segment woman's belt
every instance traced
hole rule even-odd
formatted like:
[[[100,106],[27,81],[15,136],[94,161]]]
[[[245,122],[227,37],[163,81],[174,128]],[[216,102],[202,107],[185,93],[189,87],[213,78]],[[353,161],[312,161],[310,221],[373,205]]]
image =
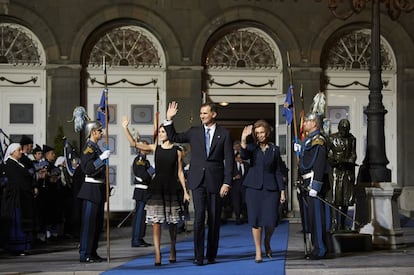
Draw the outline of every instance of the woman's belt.
[[[101,184],[99,183],[104,183],[104,179],[102,179],[90,177],[86,175],[85,178],[85,182],[92,183]]]

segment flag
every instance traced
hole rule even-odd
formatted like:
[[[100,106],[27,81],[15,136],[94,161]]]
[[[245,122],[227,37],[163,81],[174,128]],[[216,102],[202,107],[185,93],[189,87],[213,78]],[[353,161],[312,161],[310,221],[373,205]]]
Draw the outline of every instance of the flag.
[[[106,121],[105,114],[107,111],[108,118],[108,122],[110,117],[109,110],[106,100],[108,90],[106,89],[105,88],[102,92],[101,98],[97,111],[97,121],[99,121],[102,125],[105,130],[106,126]]]
[[[290,85],[286,94],[286,96],[283,109],[282,114],[286,119],[287,124],[289,125],[292,123],[293,119],[293,98],[292,100],[293,92],[293,85]]]
[[[303,126],[304,122],[304,110],[301,110],[300,116],[299,137],[302,142],[305,138],[304,125]]]
[[[4,131],[0,128],[0,134],[3,135],[3,140],[0,140],[0,165],[3,161],[4,157],[7,147],[8,147],[8,143],[6,143],[6,139],[11,143],[10,139],[9,138]],[[3,143],[5,147],[3,151],[3,147],[2,143]]]

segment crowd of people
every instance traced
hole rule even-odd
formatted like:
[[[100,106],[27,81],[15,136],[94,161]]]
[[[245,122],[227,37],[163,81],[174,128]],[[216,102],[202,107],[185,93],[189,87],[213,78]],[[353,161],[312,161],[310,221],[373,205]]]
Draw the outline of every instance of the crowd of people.
[[[176,239],[184,220],[188,218],[188,202],[193,202],[194,265],[214,264],[218,255],[220,227],[223,222],[223,211],[229,206],[237,225],[247,222],[251,228],[256,263],[263,263],[263,255],[272,259],[271,237],[283,216],[283,207],[286,203],[287,168],[282,160],[279,147],[270,141],[273,128],[266,120],[259,120],[243,128],[239,141],[232,142],[229,131],[216,123],[217,111],[213,103],[202,104],[200,108],[200,125],[179,133],[175,130],[173,119],[178,111],[178,104],[174,101],[168,104],[165,121],[158,128],[157,143],[151,144],[134,138],[128,129],[129,121],[126,116],[122,117],[122,126],[129,144],[138,151],[132,165],[134,176],[134,191],[132,197],[136,202],[132,224],[131,247],[153,246],[144,240],[147,225],[152,226],[153,244],[155,253],[154,266],[162,265],[161,244],[161,230],[164,224],[169,229],[170,243],[169,263],[176,263]],[[110,153],[109,149],[102,150],[97,143],[103,137],[102,124],[97,121],[88,121],[85,126],[86,143],[80,154],[79,163],[70,163],[75,170],[73,175],[68,174],[66,157],[57,157],[53,148],[47,145],[33,147],[33,141],[24,135],[20,142],[10,144],[2,161],[0,247],[18,255],[26,255],[34,244],[48,242],[66,237],[79,238],[79,258],[82,263],[101,262],[105,260],[97,252],[100,236],[104,222],[105,186],[105,170]],[[349,121],[340,121],[339,132],[328,137],[322,132],[320,116],[310,112],[304,119],[304,129],[307,135],[301,144],[294,144],[294,150],[298,152],[300,183],[297,188],[304,234],[310,235],[309,251],[305,251],[307,259],[324,259],[329,251],[329,233],[332,228],[330,215],[332,211],[323,201],[331,194],[331,199],[345,211],[352,204],[353,170],[355,159],[355,139],[349,132]],[[192,154],[188,164],[184,163],[186,149],[176,144],[189,143]],[[147,154],[154,154],[154,167],[147,159]],[[345,227],[343,219],[338,218],[340,229]],[[334,185],[333,196],[329,176]],[[207,242],[205,237],[207,224]]]
[[[69,174],[66,168],[66,162],[63,156],[56,157],[54,149],[48,145],[34,146],[33,139],[23,134],[19,143],[11,143],[7,148],[1,166],[1,183],[0,194],[1,217],[0,230],[0,247],[17,255],[27,255],[33,246],[56,242],[65,238],[74,238],[79,236],[79,214],[76,210],[76,191],[74,177]]]

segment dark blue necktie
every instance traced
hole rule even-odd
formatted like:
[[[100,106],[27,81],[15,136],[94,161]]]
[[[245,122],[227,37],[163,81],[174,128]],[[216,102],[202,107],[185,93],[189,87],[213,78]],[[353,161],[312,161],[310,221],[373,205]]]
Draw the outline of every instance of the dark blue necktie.
[[[209,155],[210,147],[210,128],[207,128],[205,134],[206,151],[207,156]]]

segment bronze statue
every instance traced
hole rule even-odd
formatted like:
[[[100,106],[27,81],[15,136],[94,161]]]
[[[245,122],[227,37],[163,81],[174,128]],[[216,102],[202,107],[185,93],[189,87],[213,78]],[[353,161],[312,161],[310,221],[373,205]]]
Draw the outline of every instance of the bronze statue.
[[[330,166],[330,181],[332,186],[331,193],[332,203],[343,212],[347,214],[348,207],[354,205],[354,198],[353,193],[355,182],[355,162],[357,157],[356,154],[356,139],[350,132],[350,122],[346,119],[341,119],[338,125],[338,132],[330,135],[329,139],[328,158]],[[334,229],[345,229],[345,217],[339,213],[335,213],[334,218]]]

